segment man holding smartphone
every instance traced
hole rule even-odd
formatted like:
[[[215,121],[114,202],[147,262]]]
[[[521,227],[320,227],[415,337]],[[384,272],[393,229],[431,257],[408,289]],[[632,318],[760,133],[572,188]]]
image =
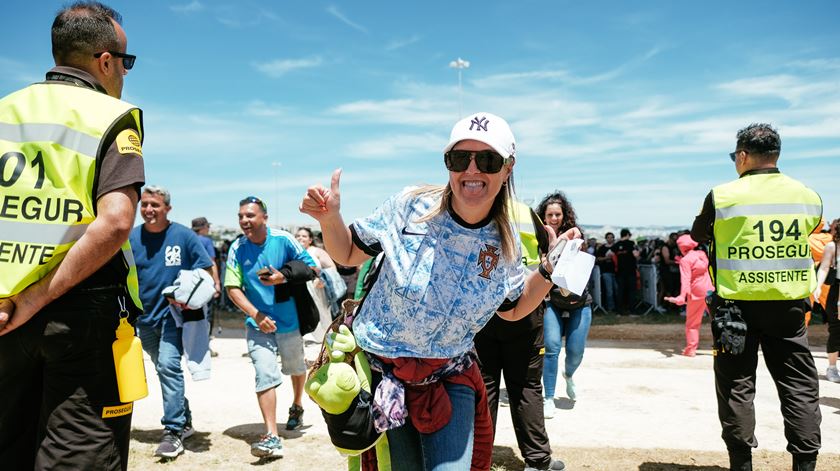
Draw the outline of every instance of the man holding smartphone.
[[[282,374],[291,375],[294,396],[286,427],[287,431],[301,428],[303,415],[302,398],[306,372],[303,343],[297,311],[306,300],[295,299],[291,288],[314,278],[316,264],[305,249],[286,231],[267,228],[268,213],[265,203],[252,195],[240,201],[238,217],[240,227],[245,235],[232,244],[228,257],[224,285],[230,298],[246,315],[246,335],[249,354],[256,371],[256,396],[268,432],[250,447],[252,455],[260,457],[282,457],[282,443],[277,433],[276,412],[276,389],[282,382]],[[281,356],[282,370],[278,368],[276,357]]]

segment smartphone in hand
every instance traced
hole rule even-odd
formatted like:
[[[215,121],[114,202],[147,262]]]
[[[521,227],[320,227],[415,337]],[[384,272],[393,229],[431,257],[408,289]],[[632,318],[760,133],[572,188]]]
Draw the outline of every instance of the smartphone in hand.
[[[267,278],[271,275],[271,271],[268,267],[264,267],[260,269],[259,269],[256,273],[259,278]]]
[[[558,241],[556,246],[552,249],[548,255],[548,260],[552,267],[556,268],[557,262],[565,247],[567,241],[566,239],[562,239]]]

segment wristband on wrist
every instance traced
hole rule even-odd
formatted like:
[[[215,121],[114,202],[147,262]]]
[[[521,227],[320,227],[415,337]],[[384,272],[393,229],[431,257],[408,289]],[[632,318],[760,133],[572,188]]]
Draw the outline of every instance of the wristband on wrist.
[[[548,272],[545,267],[543,263],[540,263],[538,267],[538,271],[541,276],[547,281],[553,283],[551,277],[551,273]]]

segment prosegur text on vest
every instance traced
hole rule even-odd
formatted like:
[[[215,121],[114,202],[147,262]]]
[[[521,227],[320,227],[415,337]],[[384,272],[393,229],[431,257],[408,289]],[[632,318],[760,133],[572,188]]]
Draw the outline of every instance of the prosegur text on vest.
[[[744,260],[747,259],[766,259],[789,258],[808,258],[811,256],[808,244],[798,244],[796,245],[765,245],[767,246],[758,245],[747,247],[737,247],[731,246],[727,248],[727,258]]]
[[[83,204],[79,200],[70,198],[29,196],[21,200],[21,196],[3,195],[0,207],[0,217],[12,219],[35,221],[60,221],[65,224],[78,222],[82,220]],[[71,220],[72,216],[76,220]]]

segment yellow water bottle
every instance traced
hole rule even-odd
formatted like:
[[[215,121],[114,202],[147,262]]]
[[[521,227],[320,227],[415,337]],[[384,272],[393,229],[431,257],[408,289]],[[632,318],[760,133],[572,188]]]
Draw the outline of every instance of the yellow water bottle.
[[[127,317],[121,317],[119,326],[116,331],[116,339],[112,344],[120,401],[124,403],[130,403],[148,396],[148,390],[144,367],[141,342],[135,335],[134,329],[129,323]]]

